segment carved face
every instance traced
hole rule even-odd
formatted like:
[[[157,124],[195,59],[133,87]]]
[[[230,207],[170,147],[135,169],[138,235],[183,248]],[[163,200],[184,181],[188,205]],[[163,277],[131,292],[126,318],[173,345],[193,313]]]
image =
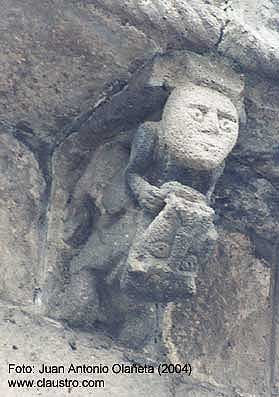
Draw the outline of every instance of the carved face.
[[[163,115],[163,120],[162,124],[163,134],[162,138],[172,156],[177,159],[178,162],[195,169],[206,170],[214,169],[222,163],[232,149],[236,142],[238,134],[238,117],[236,109],[230,99],[223,94],[209,88],[189,84],[185,87],[177,88],[172,92],[166,104]]]

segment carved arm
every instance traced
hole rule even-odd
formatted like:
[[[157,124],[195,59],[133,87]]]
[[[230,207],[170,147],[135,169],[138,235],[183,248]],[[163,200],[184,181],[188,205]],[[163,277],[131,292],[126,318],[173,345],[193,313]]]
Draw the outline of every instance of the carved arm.
[[[135,199],[141,207],[153,212],[158,211],[164,206],[164,196],[159,188],[150,184],[144,177],[145,174],[148,168],[152,166],[153,155],[157,139],[157,123],[153,123],[146,123],[140,126],[135,135],[132,146],[129,162],[126,171],[126,181]]]

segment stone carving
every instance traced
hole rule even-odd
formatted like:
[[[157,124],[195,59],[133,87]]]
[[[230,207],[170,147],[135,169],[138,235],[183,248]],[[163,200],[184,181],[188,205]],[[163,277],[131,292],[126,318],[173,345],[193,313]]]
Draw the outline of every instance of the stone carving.
[[[0,229],[0,253],[1,257],[0,272],[0,293],[1,299],[30,307],[35,303],[40,303],[40,279],[43,268],[42,260],[43,252],[42,248],[43,232],[42,222],[44,214],[44,193],[46,186],[44,178],[36,157],[20,140],[15,137],[15,129],[9,124],[0,120],[0,216],[1,220]]]
[[[191,188],[177,186],[171,181],[169,188],[178,188],[177,192],[166,194],[166,203],[164,207],[154,219],[143,211],[140,216],[140,225],[137,236],[130,250],[125,271],[122,277],[122,287],[128,291],[130,295],[137,296],[144,300],[163,302],[186,298],[195,292],[195,280],[198,264],[205,263],[214,246],[217,236],[213,224],[214,211],[206,204],[205,197]]]
[[[211,88],[189,84],[183,87],[176,88],[170,96],[164,109],[162,126],[163,132],[162,137],[163,141],[167,146],[170,153],[182,166],[187,166],[194,169],[207,170],[212,170],[219,166],[224,160],[232,149],[236,142],[238,134],[238,117],[236,109],[234,105],[228,97]]]
[[[214,211],[209,204],[218,178],[222,173],[224,160],[235,144],[238,132],[238,116],[241,112],[241,94],[243,87],[238,75],[218,60],[185,52],[157,58],[152,68],[145,71],[149,92],[168,95],[168,100],[164,99],[136,130],[125,130],[107,140],[92,140],[89,154],[87,146],[77,150],[77,160],[84,158],[83,168],[76,167],[77,176],[73,188],[73,166],[69,171],[66,178],[60,178],[54,196],[60,208],[59,215],[52,219],[52,227],[56,229],[63,214],[64,223],[58,227],[64,243],[53,252],[55,268],[50,274],[61,274],[61,281],[54,280],[53,284],[58,292],[50,302],[51,316],[62,318],[75,326],[90,328],[97,324],[124,343],[135,349],[145,349],[153,355],[162,350],[162,327],[166,304],[170,302],[184,301],[195,294],[197,272],[205,269],[217,241],[217,234],[214,224]],[[66,153],[76,148],[81,137],[78,133],[67,141],[57,155],[64,159]],[[72,189],[66,188],[65,180]]]
[[[121,284],[131,295],[138,295],[143,299],[160,302],[172,301],[187,297],[195,292],[195,279],[199,265],[203,265],[211,254],[217,239],[217,234],[214,227],[214,211],[209,207],[210,197],[222,168],[222,163],[235,144],[238,133],[238,117],[236,109],[230,99],[223,94],[211,88],[190,84],[174,89],[165,106],[161,123],[146,123],[139,128],[134,139],[130,158],[126,173],[128,185],[142,210],[140,215],[138,231],[129,253]]]

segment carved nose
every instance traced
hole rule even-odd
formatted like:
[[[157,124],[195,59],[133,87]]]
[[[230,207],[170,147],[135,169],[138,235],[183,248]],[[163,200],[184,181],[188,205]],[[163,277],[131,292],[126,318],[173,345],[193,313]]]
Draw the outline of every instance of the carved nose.
[[[220,131],[219,127],[219,123],[218,118],[216,111],[210,111],[212,112],[208,112],[204,120],[203,125],[203,132],[214,135],[218,135]]]

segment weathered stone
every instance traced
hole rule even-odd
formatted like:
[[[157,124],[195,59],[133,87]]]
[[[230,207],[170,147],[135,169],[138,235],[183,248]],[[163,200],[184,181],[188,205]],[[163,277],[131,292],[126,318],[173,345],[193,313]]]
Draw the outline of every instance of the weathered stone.
[[[101,313],[98,291],[97,278],[93,272],[85,268],[78,272],[71,274],[68,285],[64,286],[67,290],[63,296],[64,300],[62,304],[63,310],[60,316],[63,320],[66,320],[69,324],[82,329],[90,329],[96,320],[101,318]]]
[[[220,0],[178,1],[165,1],[159,0],[155,2],[115,1],[110,0],[89,2],[73,1],[46,1],[40,4],[33,0],[24,3],[18,0],[5,0],[2,4],[2,12],[1,27],[2,37],[0,49],[1,54],[0,111],[5,120],[17,124],[19,129],[28,136],[34,134],[51,141],[60,140],[68,132],[68,124],[77,116],[81,124],[91,115],[99,104],[101,99],[108,98],[125,88],[136,70],[154,55],[175,49],[194,49],[198,50],[213,49],[217,46],[220,52],[238,61],[242,66],[275,76],[278,68],[278,29],[276,24],[278,8],[275,4],[267,0],[255,2],[234,0],[228,4]]]
[[[153,136],[145,143],[138,141],[144,151],[137,153],[135,142],[132,148],[129,164],[127,168],[132,131],[125,132],[105,143],[105,137],[97,136],[96,131],[90,136],[81,129],[80,134],[72,134],[56,151],[53,158],[53,181],[48,236],[48,246],[43,293],[43,299],[48,315],[66,320],[73,325],[92,327],[98,322],[115,331],[121,341],[135,348],[137,343],[131,337],[137,332],[139,319],[131,318],[131,312],[142,312],[142,330],[150,323],[149,302],[165,302],[182,299],[195,292],[195,278],[198,267],[203,266],[212,253],[217,236],[213,224],[214,213],[206,203],[206,198],[199,191],[207,194],[209,199],[215,185],[219,172],[214,171],[210,174],[191,169],[186,173],[181,158],[171,151],[161,150],[164,145],[161,128],[165,135],[172,128],[163,112],[163,121],[146,123],[141,127],[144,134],[154,133],[154,141],[159,138],[159,156],[152,171],[152,153],[145,149],[153,145]],[[145,78],[151,88],[164,87],[164,79],[156,86],[156,73],[160,81],[164,69],[184,63],[188,71],[187,77],[229,93],[237,105],[241,102],[242,80],[228,65],[218,64],[218,58],[203,57],[185,51],[185,59],[177,52],[166,58],[166,66],[162,57],[156,58],[149,80]],[[200,87],[197,107],[202,105],[210,91],[212,99],[224,99],[230,108],[229,116],[214,108],[214,128],[220,129],[221,117],[235,117],[234,121],[227,121],[236,124],[228,147],[221,139],[215,142],[222,153],[210,168],[216,168],[232,148],[237,134],[237,115],[234,105],[225,96],[210,88]],[[154,173],[153,179],[159,188],[136,176],[135,183],[131,183],[134,155],[142,168]],[[155,119],[161,117],[165,94],[161,90],[162,100],[153,111]],[[133,202],[125,185],[125,170],[127,166],[126,176],[138,202]],[[171,93],[167,113],[177,108]],[[171,83],[178,91],[181,81],[177,76]],[[147,340],[146,335],[140,330],[137,338],[140,347],[140,340]],[[136,204],[146,207],[148,213],[140,212]],[[219,75],[226,76],[227,80],[218,81]],[[77,307],[73,315],[69,314],[72,306]],[[127,291],[132,301],[127,301],[125,297]],[[183,160],[189,165],[186,152]],[[211,123],[206,119],[204,129]],[[212,67],[207,70],[208,58]],[[125,109],[129,91],[123,104]],[[197,190],[190,189],[187,185],[193,185]],[[139,297],[143,302],[142,308],[138,301]],[[168,155],[174,155],[171,162]],[[211,111],[205,110],[206,117]],[[187,92],[182,90],[182,94],[187,96]],[[118,324],[121,317],[123,325]],[[148,216],[150,210],[155,213]],[[214,65],[219,65],[214,72]],[[188,112],[192,111],[191,103]],[[191,147],[195,150],[195,142]],[[170,251],[162,254],[165,249]]]
[[[198,266],[202,266],[203,260],[211,255],[216,239],[216,235],[213,225],[213,213],[206,205],[206,200],[201,193],[206,194],[208,203],[220,171],[220,166],[236,142],[238,131],[238,115],[235,107],[229,98],[217,91],[221,85],[226,93],[226,82],[217,83],[218,77],[208,79],[213,70],[207,70],[203,56],[199,64],[196,56],[185,53],[184,63],[186,72],[183,80],[178,77],[171,82],[174,88],[167,101],[160,122],[149,122],[140,126],[134,138],[126,173],[128,185],[138,206],[142,209],[138,220],[137,233],[128,255],[126,268],[121,276],[121,286],[131,294],[139,294],[140,298],[162,302],[172,301],[188,297],[195,292],[194,278]],[[175,54],[172,58],[166,57],[166,66],[163,59],[155,60],[153,81],[156,85],[156,68],[159,73],[158,82],[164,75],[163,71],[170,69],[170,63],[183,65],[181,57],[175,60]],[[234,91],[241,86],[240,77]],[[192,69],[197,64],[197,76]],[[232,85],[232,81],[228,80],[228,86]],[[192,83],[199,80],[199,84]]]
[[[60,138],[62,129],[81,112],[83,103],[89,101],[92,108],[102,96],[106,85],[114,81],[118,91],[124,86],[137,66],[153,55],[157,50],[158,46],[142,32],[114,17],[108,15],[93,3],[78,1],[56,1],[48,0],[41,3],[31,0],[23,2],[16,0],[3,0],[1,8],[1,48],[0,113],[8,120],[25,130],[32,131],[48,140],[54,140],[56,135]]]
[[[264,177],[278,187],[278,153],[279,141],[277,132],[278,126],[278,113],[279,87],[278,82],[265,80],[254,74],[249,74],[246,79],[245,94],[245,105],[247,117],[247,123],[243,129],[240,129],[238,143],[233,153],[239,160],[242,164],[246,164],[260,176]]]
[[[96,282],[100,286],[101,280],[105,281],[106,276],[127,254],[135,229],[135,221],[134,206],[126,191],[124,180],[124,169],[128,160],[127,143],[127,134],[108,143],[100,144],[94,148],[94,140],[90,150],[72,142],[78,142],[78,137],[73,136],[60,148],[55,157],[54,168],[55,174],[52,195],[52,204],[48,235],[49,249],[47,255],[47,267],[44,291],[45,302],[49,308],[49,313],[53,316],[67,319],[71,322],[68,313],[67,305],[74,281],[77,290],[84,290],[84,276],[79,276],[79,272],[89,272],[92,279],[92,284],[87,286],[91,289]],[[104,320],[101,309],[97,317],[98,297],[95,301],[96,311],[87,312],[84,297],[75,295],[75,299],[85,308],[80,311],[85,323],[93,325],[97,318]],[[86,166],[72,171],[73,163],[69,160],[77,158],[77,164],[84,154],[83,161],[87,161]],[[90,301],[90,292],[84,292]],[[93,277],[97,277],[98,281],[94,281]],[[73,276],[75,281],[71,280]]]
[[[187,386],[183,384],[179,386],[179,387],[176,391],[176,397],[221,397],[228,396],[226,397],[230,396],[221,392],[209,390],[208,389],[207,387],[203,387]],[[245,396],[248,397],[248,396],[249,395]]]
[[[278,5],[276,0],[195,0],[179,1],[55,0],[35,1],[3,0],[1,4],[0,82],[1,144],[0,155],[1,177],[1,235],[0,296],[9,305],[1,321],[2,360],[35,361],[70,358],[83,363],[91,350],[95,360],[123,360],[122,355],[114,349],[107,349],[108,339],[96,338],[96,329],[111,335],[110,344],[120,343],[125,355],[135,361],[164,360],[168,348],[168,360],[174,363],[190,361],[194,370],[191,377],[172,376],[168,379],[113,377],[101,395],[144,395],[216,397],[265,397],[278,394],[279,369],[278,364],[278,187],[279,183],[278,152],[279,143],[278,132]],[[206,132],[220,132],[220,109],[226,105],[230,117],[240,116],[240,132],[237,144],[227,159],[225,168],[216,168],[229,153],[236,140],[236,128],[228,140],[223,134],[204,136]],[[215,128],[200,128],[188,116],[200,119],[203,108],[189,113],[189,87],[194,94],[191,99],[206,104],[211,112],[202,115],[208,126],[215,120]],[[45,315],[59,320],[51,331],[48,319],[39,316],[42,308]],[[61,325],[65,321],[79,331],[65,331]],[[67,333],[72,334],[67,349],[60,342],[68,339]],[[1,394],[9,395],[5,385],[0,385]],[[15,305],[25,306],[27,317]],[[218,228],[218,251],[214,251]],[[81,329],[90,330],[90,336],[82,334]],[[0,379],[6,379],[6,365]],[[136,273],[143,277],[137,284]],[[24,334],[32,334],[32,342]]]
[[[247,119],[247,124],[240,129],[238,142],[229,159],[223,175],[217,185],[215,193],[215,205],[222,220],[229,228],[247,233],[251,236],[255,244],[257,255],[266,258],[270,263],[278,233],[278,178],[279,172],[277,154],[279,144],[277,131],[278,127],[277,104],[279,97],[279,90],[277,84],[260,79],[255,74],[246,79],[245,98]]]
[[[163,124],[162,139],[175,159],[182,164],[195,169],[204,169],[208,170],[217,168],[224,160],[232,149],[236,142],[238,134],[238,117],[237,112],[232,102],[225,96],[209,88],[201,87],[189,84],[175,89],[170,96],[166,104],[163,115]]]
[[[24,374],[36,381],[43,378],[55,380],[62,379],[93,380],[99,379],[105,381],[105,387],[90,387],[90,394],[94,389],[94,394],[98,397],[113,397],[129,395],[131,397],[145,397],[152,394],[166,397],[170,397],[168,378],[163,378],[156,374],[115,374],[111,372],[113,364],[133,365],[125,357],[125,353],[114,346],[109,338],[101,335],[94,335],[83,332],[75,332],[64,328],[59,323],[32,315],[17,308],[0,304],[0,326],[1,342],[0,353],[1,357],[0,368],[0,389],[2,394],[8,397],[14,397],[16,388],[8,388],[7,377],[8,363],[34,365],[35,370],[33,374]],[[32,388],[23,388],[19,391],[22,397],[34,397],[41,393],[47,397],[53,396],[64,397],[66,391],[67,395],[69,388]],[[75,373],[66,373],[71,364],[78,366],[108,365],[109,369],[109,374]],[[61,365],[65,367],[65,373],[47,374],[43,375],[38,373],[43,363],[48,366]],[[88,393],[89,387],[72,387],[71,391],[77,397],[84,397]],[[10,379],[23,379],[23,374],[9,374]]]
[[[44,252],[43,245],[44,232],[43,227],[44,206],[43,195],[45,187],[45,182],[35,157],[24,144],[15,139],[9,130],[0,124],[0,165],[1,169],[0,180],[1,187],[0,204],[0,241],[1,253],[0,276],[0,295],[2,299],[27,305],[32,305],[37,298],[43,271]]]
[[[217,395],[233,396],[236,391],[241,395],[267,396],[269,388],[269,376],[268,369],[269,361],[271,312],[269,304],[270,269],[264,261],[259,261],[254,257],[252,248],[248,238],[240,234],[225,233],[219,230],[220,244],[216,256],[208,263],[208,267],[198,276],[197,295],[191,299],[170,308],[172,321],[165,335],[165,339],[169,350],[169,356],[172,362],[191,362],[193,373],[189,381],[202,395],[202,385],[209,391],[213,390]]]
[[[198,266],[202,266],[207,257],[211,255],[217,235],[213,225],[213,211],[205,205],[204,200],[200,197],[194,201],[192,192],[185,187],[185,196],[189,195],[188,200],[177,196],[173,192],[166,199],[166,205],[153,221],[143,213],[139,222],[140,226],[137,231],[137,237],[134,241],[127,259],[127,266],[122,277],[122,287],[131,295],[142,300],[165,302],[188,298],[196,292],[195,281]]]
[[[279,42],[278,19],[279,13],[278,4],[270,0],[263,0],[256,2],[248,0],[233,0],[227,3],[226,11],[227,19],[226,25],[223,31],[218,48],[221,53],[232,58],[237,61],[240,65],[246,69],[263,73],[276,78],[279,65],[279,55],[278,48]]]
[[[147,34],[147,36],[154,37],[157,42],[160,43],[161,48],[176,48],[188,46],[194,46],[198,48],[209,48],[214,46],[218,41],[220,34],[220,30],[223,25],[225,15],[220,4],[201,0],[197,1],[189,0],[187,4],[183,1],[166,1],[162,0],[150,1],[127,1],[121,2],[109,0],[97,1],[98,5],[112,14],[117,15],[123,20],[128,21],[136,27]]]

